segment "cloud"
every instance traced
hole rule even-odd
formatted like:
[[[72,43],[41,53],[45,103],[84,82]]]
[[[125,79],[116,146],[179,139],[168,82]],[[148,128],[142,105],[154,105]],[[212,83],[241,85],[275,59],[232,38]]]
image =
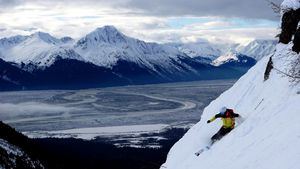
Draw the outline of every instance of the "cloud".
[[[22,0],[0,0],[0,13],[6,12],[8,9],[13,8],[21,4]]]
[[[276,19],[276,16],[269,5],[267,0],[187,0],[150,0],[115,0],[111,1],[103,0],[86,0],[84,1],[78,0],[10,0],[0,0],[0,7],[10,7],[24,5],[31,5],[47,7],[47,11],[50,8],[66,8],[66,6],[73,7],[82,7],[97,8],[101,10],[103,8],[113,8],[115,13],[119,13],[119,11],[125,12],[128,14],[154,16],[210,16],[233,17],[255,18],[272,19]],[[271,0],[277,4],[281,4],[282,0]]]
[[[230,29],[208,30],[210,29],[198,30],[196,29],[192,30],[188,28],[178,29],[159,30],[155,30],[151,31],[143,32],[143,39],[147,39],[149,41],[153,41],[166,43],[171,42],[184,42],[184,43],[201,41],[202,39],[206,39],[213,43],[245,43],[255,39],[273,39],[278,31],[274,28],[238,28]]]
[[[276,19],[276,15],[272,11],[272,9],[268,6],[268,2],[265,0],[187,0],[151,0],[131,0],[126,3],[124,7],[141,11],[148,15],[169,16],[212,16],[233,17],[256,18],[272,19]],[[280,4],[283,0],[273,0],[275,3]]]
[[[277,26],[276,22],[272,21],[274,15],[271,9],[264,0],[253,0],[249,1],[233,0],[188,0],[190,1],[178,0],[119,0],[108,1],[106,0],[87,0],[85,1],[77,0],[0,0],[2,13],[0,13],[0,37],[9,36],[20,34],[28,35],[36,31],[41,31],[48,32],[58,37],[69,36],[75,38],[79,38],[99,27],[106,25],[113,25],[126,34],[133,37],[148,41],[153,41],[162,43],[176,41],[197,41],[198,39],[205,38],[210,40],[237,41],[244,41],[245,39],[266,37],[267,38],[272,38]],[[250,18],[267,18],[265,19],[248,19]],[[273,0],[277,2],[282,0]]]
[[[9,7],[17,5],[19,2],[20,4],[20,0],[0,0],[0,6],[3,7]]]

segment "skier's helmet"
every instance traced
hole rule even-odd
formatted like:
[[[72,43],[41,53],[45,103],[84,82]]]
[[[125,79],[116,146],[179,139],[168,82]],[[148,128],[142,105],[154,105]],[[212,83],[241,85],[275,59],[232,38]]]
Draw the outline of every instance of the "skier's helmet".
[[[220,109],[220,113],[224,114],[226,112],[227,108],[228,107],[223,106],[225,107],[223,107]]]

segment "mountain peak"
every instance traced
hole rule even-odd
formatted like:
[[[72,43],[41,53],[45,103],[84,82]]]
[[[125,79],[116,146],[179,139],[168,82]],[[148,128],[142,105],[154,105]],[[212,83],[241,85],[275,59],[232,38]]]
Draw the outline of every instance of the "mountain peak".
[[[87,42],[98,43],[107,43],[114,44],[122,42],[126,42],[127,37],[116,29],[114,26],[105,26],[103,27],[97,28],[97,29],[86,35],[87,36],[79,41],[81,43]]]
[[[47,43],[50,43],[55,44],[59,42],[59,39],[56,38],[52,36],[48,33],[42,32],[38,31],[40,32],[33,33],[35,34],[30,35],[30,37],[39,39]]]
[[[105,25],[107,26],[100,27],[95,30],[96,31],[102,31],[111,32],[115,32],[119,33],[119,31],[115,26],[111,25]]]

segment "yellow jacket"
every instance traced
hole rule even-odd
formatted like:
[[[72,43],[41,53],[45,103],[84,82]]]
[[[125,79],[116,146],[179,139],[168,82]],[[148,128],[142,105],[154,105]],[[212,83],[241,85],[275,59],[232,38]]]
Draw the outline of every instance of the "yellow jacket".
[[[223,126],[221,127],[228,128],[234,128],[235,124],[235,117],[239,117],[239,114],[235,114],[232,109],[227,109],[225,113],[221,113],[217,114],[207,122],[209,123],[213,121],[218,118],[221,118],[223,123]]]

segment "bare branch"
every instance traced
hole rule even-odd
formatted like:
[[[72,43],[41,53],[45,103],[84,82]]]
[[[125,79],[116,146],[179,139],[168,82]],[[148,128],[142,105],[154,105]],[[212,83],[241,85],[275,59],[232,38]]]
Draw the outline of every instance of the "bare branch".
[[[276,15],[280,16],[281,10],[281,8],[279,4],[277,4],[270,0],[266,0],[268,3],[270,7],[271,7],[275,14],[278,14]]]

